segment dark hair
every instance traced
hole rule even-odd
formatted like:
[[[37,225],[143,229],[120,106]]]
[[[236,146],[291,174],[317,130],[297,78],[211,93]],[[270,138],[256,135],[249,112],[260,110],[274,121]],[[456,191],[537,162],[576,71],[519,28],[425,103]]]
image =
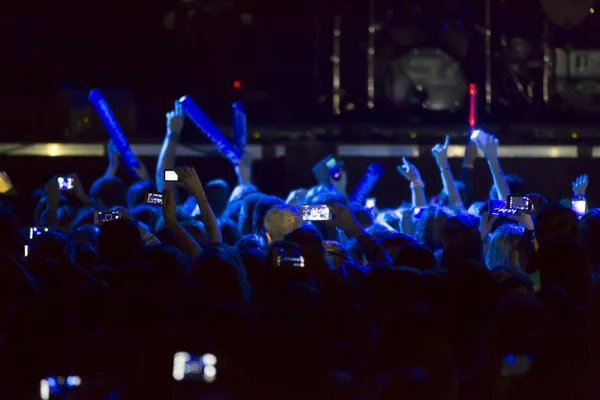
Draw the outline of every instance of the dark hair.
[[[442,261],[442,267],[450,269],[452,264],[462,261],[471,261],[483,263],[483,245],[478,225],[476,221],[478,217],[464,214],[448,218],[444,230]]]
[[[126,219],[120,219],[105,222],[102,224],[98,238],[98,249],[101,263],[106,265],[113,266],[132,259],[139,255],[143,247],[140,229],[134,222]]]
[[[75,231],[70,234],[70,239],[74,242],[81,242],[88,243],[94,248],[96,248],[98,243],[98,238],[100,229],[98,226],[91,224],[87,224],[81,226]]]
[[[558,239],[564,239],[576,241],[580,241],[580,228],[579,221],[576,214],[571,209],[558,205],[549,205],[540,211],[535,221],[535,237],[540,248]]]
[[[74,259],[75,263],[81,267],[88,272],[99,265],[99,257],[96,251],[93,246],[89,243],[83,242],[82,241],[73,243],[75,254]]]
[[[252,222],[253,226],[253,233],[258,234],[263,234],[265,226],[265,218],[269,210],[273,207],[279,205],[283,205],[286,203],[281,199],[274,196],[264,196],[257,202],[253,212]]]
[[[303,226],[285,236],[284,240],[295,243],[300,247],[300,251],[304,258],[308,269],[312,271],[326,269],[325,250],[322,237],[318,230],[311,226]]]
[[[138,180],[130,185],[126,192],[126,207],[130,210],[137,206],[145,204],[146,199],[145,199],[147,192],[156,192],[157,190],[156,186],[153,182],[145,180]]]
[[[154,206],[143,204],[144,205],[139,205],[130,210],[129,213],[132,219],[144,223],[149,228],[151,232],[154,232],[156,225],[161,217],[161,212],[160,208]]]
[[[220,228],[222,237],[223,243],[227,244],[231,246],[235,246],[241,237],[238,227],[236,223],[228,219],[221,219],[219,223]]]
[[[426,246],[412,241],[401,248],[394,259],[394,265],[399,266],[417,268],[424,272],[430,269],[433,269],[437,267],[437,260],[432,251]]]
[[[180,224],[196,241],[202,247],[206,246],[208,242],[208,238],[205,226],[201,221],[193,220],[185,221]]]
[[[435,251],[442,248],[442,242],[444,229],[447,219],[452,215],[451,211],[443,207],[436,205],[432,205],[425,210],[416,224],[414,235],[418,242],[428,246],[433,251]]]
[[[265,239],[261,236],[253,234],[248,234],[243,236],[238,242],[236,246],[239,252],[241,252],[245,250],[250,249],[262,250],[266,245]]]
[[[600,266],[600,209],[595,208],[590,210],[586,215],[582,217],[580,221],[581,229],[582,244],[587,254],[590,261],[595,268]]]
[[[169,289],[174,290],[180,288],[184,281],[187,272],[190,268],[190,261],[180,250],[173,246],[165,244],[158,244],[160,245],[151,246],[143,250],[143,257],[146,263],[152,267],[158,274],[161,282]]]
[[[98,200],[107,208],[110,208],[120,206],[125,206],[125,196],[126,190],[123,181],[117,177],[103,177],[96,180],[92,185],[90,192],[90,198]]]
[[[236,249],[230,246],[223,244],[214,244],[206,247],[200,255],[193,263],[190,272],[190,278],[209,298],[216,302],[225,301],[247,301],[251,299],[252,294],[240,256]]]
[[[75,252],[73,245],[65,233],[58,231],[48,231],[36,236],[31,243],[30,247],[29,254],[26,260],[27,266],[38,264],[46,260],[59,260],[64,258],[69,259],[73,259]]]
[[[92,225],[96,222],[94,216],[96,211],[92,208],[85,207],[80,209],[71,224],[71,231],[76,231],[80,227],[86,225]]]
[[[14,213],[12,209],[5,204],[0,202],[0,246],[5,250],[12,253],[22,252],[24,241],[20,235],[21,225],[20,221]]]
[[[410,244],[416,242],[412,236],[406,234],[400,233],[388,233],[378,238],[381,245],[385,248],[387,252],[390,256],[393,261],[400,252],[403,249]]]
[[[231,191],[228,184],[224,180],[220,179],[216,179],[209,182],[204,186],[204,190],[208,201],[214,214],[218,219],[222,216],[227,207]]]
[[[257,204],[265,195],[258,193],[251,193],[243,199],[239,214],[238,224],[241,234],[244,235],[251,233],[253,233],[253,217],[255,208]]]
[[[339,203],[347,205],[348,202],[344,195],[338,192],[332,191],[326,190],[328,191],[318,193],[311,197],[307,194],[306,199],[305,197],[306,204],[316,205],[320,204],[335,203]]]
[[[586,301],[590,292],[592,285],[592,270],[583,248],[579,243],[566,238],[553,241],[540,248],[535,256],[537,265],[539,266],[541,283],[542,287],[547,286],[558,285],[565,290],[573,302],[579,305],[583,305]]]
[[[293,206],[283,203],[272,206],[269,210],[268,210],[264,218],[264,225],[265,233],[268,233],[273,241],[279,241],[284,239],[285,235],[299,228],[302,223],[298,210]]]
[[[526,196],[525,184],[524,180],[520,177],[513,174],[503,176],[508,187],[510,194],[514,196]],[[496,186],[492,185],[489,192],[489,199],[498,199],[498,195],[497,193]]]

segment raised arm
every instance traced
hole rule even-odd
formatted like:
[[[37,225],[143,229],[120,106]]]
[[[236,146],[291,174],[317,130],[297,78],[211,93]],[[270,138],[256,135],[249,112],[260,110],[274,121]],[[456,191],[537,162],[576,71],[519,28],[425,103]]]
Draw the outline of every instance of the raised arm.
[[[173,232],[179,244],[181,245],[184,252],[191,260],[201,253],[202,249],[196,241],[176,220],[176,204],[174,198],[173,193],[167,190],[163,190],[163,197],[162,214],[166,227]]]
[[[208,239],[208,243],[222,243],[222,236],[218,220],[214,214],[209,204],[201,183],[194,168],[185,167],[176,169],[180,183],[195,197],[201,213],[201,218],[206,230]]]
[[[439,168],[444,189],[448,195],[448,207],[456,210],[457,209],[459,210],[463,208],[462,200],[461,199],[449,165],[447,153],[449,142],[449,137],[447,134],[444,144],[437,144],[431,150]]]
[[[466,147],[460,176],[460,180],[465,186],[465,193],[462,199],[465,204],[469,205],[472,201],[473,186],[474,176],[474,167],[475,163],[478,153],[478,149],[476,143],[469,139],[469,141]]]
[[[403,158],[403,164],[397,167],[397,169],[400,173],[410,184],[411,195],[412,203],[412,207],[426,207],[426,198],[424,189],[426,184],[422,181],[420,173],[416,167],[412,163],[408,162],[406,158]]]
[[[473,140],[482,151],[488,163],[499,199],[506,199],[510,193],[509,189],[504,177],[498,158],[499,141],[495,137],[484,132],[480,132]]]
[[[108,166],[106,171],[104,175],[106,177],[111,177],[116,176],[119,167],[120,161],[120,155],[112,139],[108,142],[107,146]]]
[[[46,197],[46,208],[41,216],[40,221],[43,226],[53,227],[57,227],[57,211],[59,206],[60,200],[60,192],[57,179],[56,177],[52,177],[46,185],[45,189]]]
[[[162,147],[159,155],[155,175],[157,190],[161,191],[165,189],[175,192],[175,184],[170,182],[164,182],[164,171],[170,169],[174,169],[176,164],[176,150],[179,143],[181,132],[183,128],[185,118],[180,103],[175,101],[174,109],[166,114],[166,132]]]

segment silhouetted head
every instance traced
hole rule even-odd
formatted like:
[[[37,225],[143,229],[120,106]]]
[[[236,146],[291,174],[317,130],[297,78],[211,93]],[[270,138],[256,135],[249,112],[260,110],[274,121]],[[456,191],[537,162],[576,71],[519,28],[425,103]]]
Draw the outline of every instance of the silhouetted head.
[[[90,197],[99,202],[106,208],[110,208],[118,206],[125,206],[125,197],[126,191],[124,183],[120,178],[114,177],[103,177],[96,180],[92,185],[90,192]]]
[[[220,179],[216,179],[209,182],[204,186],[204,189],[208,202],[210,205],[213,212],[217,218],[220,218],[225,210],[228,204],[231,191],[228,184],[224,180]]]
[[[146,194],[150,192],[156,192],[157,190],[156,185],[152,182],[144,180],[138,180],[131,184],[126,193],[126,205],[128,210],[131,210],[137,206],[145,204],[146,200]]]
[[[111,266],[117,265],[135,258],[142,252],[143,244],[140,229],[134,222],[126,219],[119,219],[105,222],[101,226],[98,241],[98,249],[101,263]]]

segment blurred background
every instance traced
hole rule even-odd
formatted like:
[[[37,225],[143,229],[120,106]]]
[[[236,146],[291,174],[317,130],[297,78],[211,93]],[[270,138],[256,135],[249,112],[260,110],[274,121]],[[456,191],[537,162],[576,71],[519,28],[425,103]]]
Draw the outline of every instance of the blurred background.
[[[262,132],[250,140],[291,140],[290,131],[308,132],[338,141],[368,140],[368,132],[383,132],[394,127],[467,126],[469,104],[468,83],[477,84],[477,117],[480,124],[511,125],[511,135],[542,135],[545,140],[570,141],[576,129],[578,139],[596,140],[600,125],[600,17],[594,10],[595,0],[446,0],[314,0],[277,2],[268,0],[159,0],[150,2],[109,0],[98,3],[61,1],[41,5],[15,1],[5,5],[0,16],[3,75],[0,79],[0,138],[4,141],[101,141],[107,135],[86,98],[90,88],[100,87],[129,138],[137,141],[159,140],[164,133],[164,116],[176,98],[188,93],[219,126],[231,124],[231,102],[242,101],[248,114],[250,129]],[[542,127],[554,126],[552,135]]]

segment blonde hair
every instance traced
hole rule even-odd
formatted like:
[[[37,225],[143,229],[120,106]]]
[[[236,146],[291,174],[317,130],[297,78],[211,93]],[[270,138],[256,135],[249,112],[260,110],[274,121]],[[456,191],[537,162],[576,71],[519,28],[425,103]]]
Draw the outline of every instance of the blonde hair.
[[[504,266],[511,267],[519,265],[511,265],[511,253],[515,248],[524,232],[524,228],[511,224],[507,224],[499,227],[492,235],[487,248],[486,259],[485,259],[487,267],[491,269],[498,266]]]

